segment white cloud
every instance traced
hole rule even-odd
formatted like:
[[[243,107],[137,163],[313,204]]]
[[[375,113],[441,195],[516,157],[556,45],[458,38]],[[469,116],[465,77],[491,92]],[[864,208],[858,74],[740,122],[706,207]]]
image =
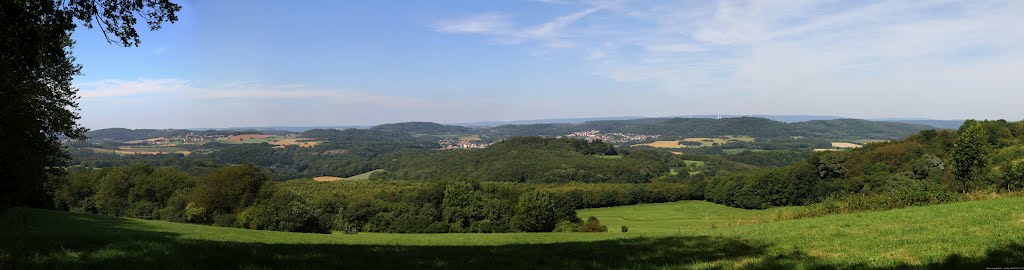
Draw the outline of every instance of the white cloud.
[[[475,33],[498,34],[503,33],[507,31],[508,23],[508,17],[503,15],[494,13],[487,13],[461,19],[439,23],[436,27],[436,30],[441,32],[458,33]]]
[[[377,95],[364,91],[341,89],[321,89],[308,87],[302,84],[265,85],[252,82],[233,82],[211,87],[193,85],[186,80],[166,78],[164,79],[141,79],[133,81],[121,80],[108,80],[80,83],[76,85],[80,90],[79,94],[84,99],[94,100],[117,97],[146,97],[156,94],[163,94],[179,96],[188,99],[198,100],[207,99],[241,99],[264,100],[307,100],[313,102],[326,102],[334,104],[362,104],[399,106],[416,104],[422,101],[416,98],[397,96]]]
[[[715,96],[713,101],[693,99],[683,105],[708,108],[743,105],[767,113],[831,113],[863,117],[895,115],[916,106],[905,106],[916,101],[959,105],[943,110],[953,115],[981,112],[1013,116],[1011,112],[993,107],[993,100],[1005,103],[1000,106],[1013,107],[1009,100],[1023,100],[1024,78],[1015,72],[1023,69],[1024,28],[1013,26],[1024,24],[1024,1],[821,1],[815,0],[747,1],[721,1],[641,2],[618,3],[607,8],[594,7],[560,17],[524,32],[535,38],[522,38],[523,44],[553,49],[568,47],[580,49],[579,60],[596,75],[624,83],[642,83],[672,94],[688,97]],[[580,20],[598,10],[603,10],[598,20]],[[574,46],[550,46],[553,40]],[[509,37],[508,33],[488,33],[496,37]],[[880,106],[879,110],[864,110],[862,106]]]
[[[566,48],[575,47],[575,43],[562,38],[567,27],[594,13],[606,8],[608,4],[596,3],[585,9],[565,15],[553,18],[541,24],[529,26],[514,26],[508,16],[497,13],[486,13],[459,19],[438,23],[435,27],[436,31],[448,33],[464,33],[489,35],[494,37],[493,43],[505,45],[514,44],[530,41],[538,41],[551,48]],[[558,0],[557,4],[566,4]],[[554,4],[557,2],[545,2],[549,4]]]
[[[82,98],[87,99],[114,97],[137,96],[158,93],[171,93],[189,88],[188,81],[177,79],[141,79],[136,81],[116,80],[105,80],[93,82],[79,83],[75,85],[80,89],[79,94]]]

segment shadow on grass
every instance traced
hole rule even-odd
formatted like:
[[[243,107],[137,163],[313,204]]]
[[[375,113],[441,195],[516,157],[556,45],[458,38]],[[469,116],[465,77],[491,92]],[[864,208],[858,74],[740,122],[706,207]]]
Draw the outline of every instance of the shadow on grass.
[[[754,269],[831,268],[866,269],[865,265],[828,265],[816,258],[797,251],[779,255],[767,252],[769,245],[731,238],[704,236],[630,239],[554,244],[523,244],[492,246],[432,246],[313,244],[262,244],[179,239],[176,234],[150,231],[139,223],[123,219],[72,213],[22,209],[8,212],[0,221],[0,269],[140,269],[304,269],[317,268],[340,269],[632,269],[695,268],[750,268]],[[991,251],[983,258],[967,258],[951,256],[942,262],[923,266],[901,266],[892,268],[982,268],[986,266],[1022,266],[1019,262],[1024,256],[1024,246],[1013,245]]]

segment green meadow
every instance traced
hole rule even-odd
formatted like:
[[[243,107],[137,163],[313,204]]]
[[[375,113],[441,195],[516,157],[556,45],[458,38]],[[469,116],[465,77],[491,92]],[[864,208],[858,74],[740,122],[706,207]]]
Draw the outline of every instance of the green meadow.
[[[759,217],[775,214],[782,209],[744,210],[698,201],[689,201],[579,210],[580,217],[596,216],[610,228],[608,233],[405,234],[357,233],[311,234],[253,230],[111,217],[58,211],[18,208],[7,210],[0,221],[0,269],[112,269],[145,267],[156,269],[277,269],[281,268],[490,269],[792,269],[874,269],[937,268],[982,269],[988,267],[1024,265],[1024,198],[1018,197],[773,222],[751,223]],[[628,233],[621,232],[621,226],[628,226]]]

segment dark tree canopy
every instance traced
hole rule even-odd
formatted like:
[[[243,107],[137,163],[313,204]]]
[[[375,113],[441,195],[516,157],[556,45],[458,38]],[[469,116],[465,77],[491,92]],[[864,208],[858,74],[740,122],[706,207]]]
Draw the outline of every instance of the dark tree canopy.
[[[126,1],[104,0],[41,1],[29,0],[2,0],[0,4],[0,141],[4,142],[4,152],[0,157],[0,206],[15,204],[42,204],[45,196],[43,185],[45,179],[62,172],[61,166],[67,162],[67,155],[62,148],[61,139],[83,139],[85,129],[77,124],[77,89],[72,86],[72,77],[80,73],[81,67],[73,62],[71,33],[76,29],[76,18],[86,27],[98,25],[111,43],[123,46],[137,46],[140,42],[135,26],[140,16],[152,30],[158,29],[163,22],[176,22],[179,6],[167,0],[144,0]]]

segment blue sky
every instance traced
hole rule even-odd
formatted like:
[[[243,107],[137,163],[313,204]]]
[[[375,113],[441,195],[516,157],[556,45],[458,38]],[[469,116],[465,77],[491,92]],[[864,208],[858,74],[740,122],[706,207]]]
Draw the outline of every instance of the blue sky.
[[[142,31],[142,46],[126,49],[107,44],[98,29],[78,29],[74,52],[85,73],[74,80],[80,90],[82,123],[87,127],[171,128],[261,126],[357,125],[409,121],[459,122],[605,116],[662,116],[696,114],[816,114],[864,118],[913,117],[946,119],[977,118],[1021,119],[1024,93],[1024,19],[1024,1],[647,1],[181,1],[180,21],[155,32]]]

